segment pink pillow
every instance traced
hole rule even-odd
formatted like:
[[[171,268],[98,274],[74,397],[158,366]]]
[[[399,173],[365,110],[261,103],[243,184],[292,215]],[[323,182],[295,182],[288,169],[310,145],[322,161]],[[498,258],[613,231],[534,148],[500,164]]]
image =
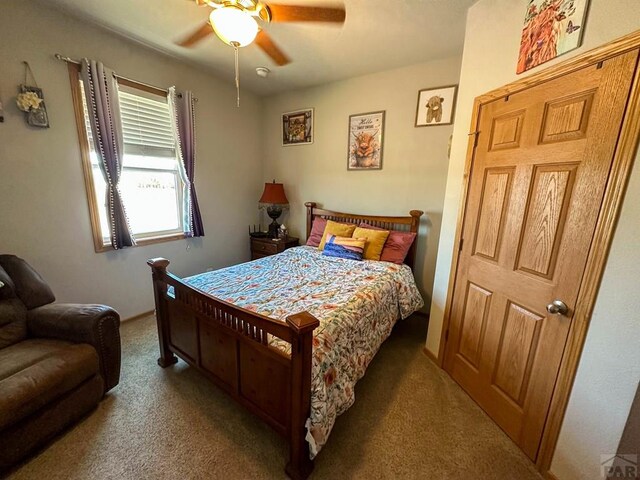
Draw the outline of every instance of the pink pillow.
[[[416,237],[416,233],[411,232],[391,231],[386,241],[382,251],[380,260],[399,264],[403,264],[406,257]],[[366,223],[362,223],[358,226],[362,228],[366,228],[378,230],[385,230],[385,229],[373,226]]]
[[[313,221],[312,228],[306,243],[307,246],[317,247],[319,246],[327,223],[326,219],[320,217],[316,217]]]

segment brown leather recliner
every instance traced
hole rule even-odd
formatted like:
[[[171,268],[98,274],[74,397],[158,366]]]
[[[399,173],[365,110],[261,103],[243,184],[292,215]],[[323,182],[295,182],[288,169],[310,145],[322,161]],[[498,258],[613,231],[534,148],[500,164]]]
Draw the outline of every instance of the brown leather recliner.
[[[38,273],[22,259],[12,255],[0,255],[0,473],[8,469],[95,407],[106,393],[119,383],[121,357],[119,329],[120,319],[116,311],[104,305],[54,304],[55,298],[50,288]]]

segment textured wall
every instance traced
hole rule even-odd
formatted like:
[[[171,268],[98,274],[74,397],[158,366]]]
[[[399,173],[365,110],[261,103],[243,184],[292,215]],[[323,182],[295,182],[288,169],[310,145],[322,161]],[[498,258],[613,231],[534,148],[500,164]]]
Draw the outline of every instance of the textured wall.
[[[263,114],[265,155],[264,177],[267,182],[274,178],[283,182],[291,205],[289,217],[285,219],[292,232],[305,236],[305,201],[315,201],[330,209],[370,214],[407,215],[410,209],[425,210],[418,239],[416,277],[420,288],[428,304],[431,295],[448,162],[447,149],[453,126],[414,127],[417,93],[422,88],[456,84],[459,76],[460,58],[455,57],[364,76],[267,98]],[[348,115],[386,109],[383,168],[376,171],[347,171]],[[281,113],[307,107],[315,107],[315,139],[312,145],[282,147],[281,142]]]
[[[149,271],[145,259],[163,255],[172,261],[172,270],[181,275],[248,260],[247,224],[254,223],[261,179],[261,158],[259,142],[251,141],[260,130],[261,100],[244,91],[242,109],[236,109],[234,86],[149,49],[120,39],[96,27],[61,14],[41,3],[3,0],[0,9],[0,90],[5,108],[5,122],[0,125],[0,252],[17,254],[28,260],[50,283],[60,301],[107,303],[117,309],[125,318],[154,308]],[[182,240],[100,254],[94,252],[67,67],[52,56],[57,52],[75,58],[86,57],[101,60],[122,75],[159,86],[191,89],[198,98],[196,123],[198,142],[196,181],[207,236],[198,240]],[[28,60],[44,93],[51,124],[49,129],[35,129],[26,125],[13,100],[19,83],[23,81],[23,60]]]
[[[637,347],[637,340],[640,336],[638,286],[640,222],[640,162],[636,159],[605,273],[551,470],[561,480],[599,477],[600,454],[615,453],[640,375],[640,351]],[[509,0],[481,0],[469,9],[461,73],[458,107],[445,197],[444,210],[427,344],[427,348],[436,354],[438,350],[451,263],[456,222],[458,212],[473,100],[477,96],[519,78],[515,73],[520,37],[526,2]],[[640,3],[635,0],[592,0],[586,25],[583,46],[553,61],[538,67],[534,71],[542,69],[640,28]]]

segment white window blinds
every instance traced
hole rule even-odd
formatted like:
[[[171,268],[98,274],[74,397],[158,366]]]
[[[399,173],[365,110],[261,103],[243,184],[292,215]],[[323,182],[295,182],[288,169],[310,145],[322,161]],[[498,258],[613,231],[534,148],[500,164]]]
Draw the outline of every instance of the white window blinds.
[[[119,93],[125,153],[136,155],[150,156],[175,157],[175,142],[172,130],[170,112],[166,99],[158,100],[130,93],[121,88]]]
[[[86,100],[84,85],[83,81],[80,79],[79,83],[84,116],[85,131],[86,131],[90,152],[95,152],[95,146],[93,138],[92,129],[89,116],[88,108]],[[92,157],[92,162],[94,160]]]

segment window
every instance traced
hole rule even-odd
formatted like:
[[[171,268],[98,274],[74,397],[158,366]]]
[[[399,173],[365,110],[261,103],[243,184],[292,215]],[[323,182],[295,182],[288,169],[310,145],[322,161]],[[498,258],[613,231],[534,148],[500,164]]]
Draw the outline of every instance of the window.
[[[119,80],[119,95],[124,145],[124,154],[119,186],[132,234],[138,245],[184,237],[182,208],[183,200],[183,183],[180,175],[170,109],[165,92],[125,80]],[[72,64],[72,83],[75,87],[74,92],[77,120],[91,215],[94,241],[96,251],[111,250],[106,205],[106,183],[102,173],[92,137],[85,96],[78,68]]]

